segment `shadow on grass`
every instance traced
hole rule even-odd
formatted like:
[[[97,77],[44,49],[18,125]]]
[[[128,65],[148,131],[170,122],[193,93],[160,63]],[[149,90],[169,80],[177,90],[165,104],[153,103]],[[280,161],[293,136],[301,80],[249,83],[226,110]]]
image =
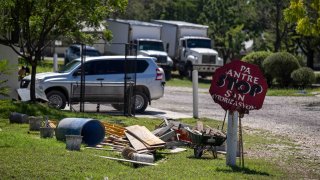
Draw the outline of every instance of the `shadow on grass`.
[[[270,174],[266,172],[259,171],[253,170],[249,168],[244,167],[244,168],[236,166],[232,167],[230,168],[232,169],[227,169],[217,168],[216,170],[224,173],[228,173],[239,172],[245,174],[250,174],[259,175],[266,176],[270,176]]]

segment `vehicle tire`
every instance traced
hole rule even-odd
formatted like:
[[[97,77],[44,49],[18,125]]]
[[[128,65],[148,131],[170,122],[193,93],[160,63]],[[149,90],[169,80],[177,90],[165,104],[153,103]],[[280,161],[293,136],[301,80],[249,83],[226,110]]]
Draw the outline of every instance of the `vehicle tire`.
[[[192,79],[192,73],[193,69],[192,65],[188,64],[190,65],[187,65],[186,70],[186,74],[187,78]]]
[[[124,108],[123,104],[111,104],[111,106],[115,109],[119,111],[123,111],[124,109]]]
[[[170,80],[171,78],[171,74],[172,76],[171,71],[172,70],[165,70],[165,77],[166,81]]]
[[[143,113],[147,107],[148,105],[148,99],[146,95],[142,92],[136,92],[134,99],[135,97],[135,103],[134,105],[136,114],[137,113]]]
[[[49,101],[48,103],[50,107],[53,107],[59,109],[64,109],[66,106],[67,99],[65,95],[61,92],[56,90],[51,90],[53,91],[50,91],[46,94],[47,98]]]
[[[186,72],[181,70],[179,70],[179,75],[183,77],[186,75]]]

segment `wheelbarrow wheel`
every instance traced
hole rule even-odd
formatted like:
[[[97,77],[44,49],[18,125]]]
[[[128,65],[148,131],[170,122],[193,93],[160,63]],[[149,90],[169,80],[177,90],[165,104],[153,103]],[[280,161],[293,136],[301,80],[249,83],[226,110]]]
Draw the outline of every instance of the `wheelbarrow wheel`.
[[[194,150],[194,154],[195,158],[201,158],[201,157],[203,154],[203,149],[200,147],[195,147]]]

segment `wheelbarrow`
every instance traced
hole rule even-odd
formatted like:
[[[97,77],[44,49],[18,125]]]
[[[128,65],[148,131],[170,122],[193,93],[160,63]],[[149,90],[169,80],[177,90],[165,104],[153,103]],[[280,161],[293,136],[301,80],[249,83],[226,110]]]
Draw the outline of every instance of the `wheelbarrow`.
[[[196,158],[200,158],[203,154],[205,152],[212,152],[214,158],[217,158],[217,153],[216,146],[220,146],[225,142],[226,138],[227,137],[220,136],[216,136],[204,134],[198,134],[189,130],[188,131],[189,137],[191,140],[191,145],[194,150],[194,155]]]

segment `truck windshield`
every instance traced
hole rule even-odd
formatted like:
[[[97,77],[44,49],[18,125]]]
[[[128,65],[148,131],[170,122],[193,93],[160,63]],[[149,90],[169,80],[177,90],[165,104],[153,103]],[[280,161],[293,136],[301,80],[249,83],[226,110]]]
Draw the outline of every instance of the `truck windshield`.
[[[58,72],[61,73],[66,73],[71,71],[82,62],[78,61],[75,60],[70,62],[64,66],[62,66]]]
[[[158,41],[139,41],[139,50],[151,50],[160,51],[164,51],[163,43]]]
[[[187,42],[187,47],[190,48],[211,48],[211,40],[209,39],[188,39]]]

